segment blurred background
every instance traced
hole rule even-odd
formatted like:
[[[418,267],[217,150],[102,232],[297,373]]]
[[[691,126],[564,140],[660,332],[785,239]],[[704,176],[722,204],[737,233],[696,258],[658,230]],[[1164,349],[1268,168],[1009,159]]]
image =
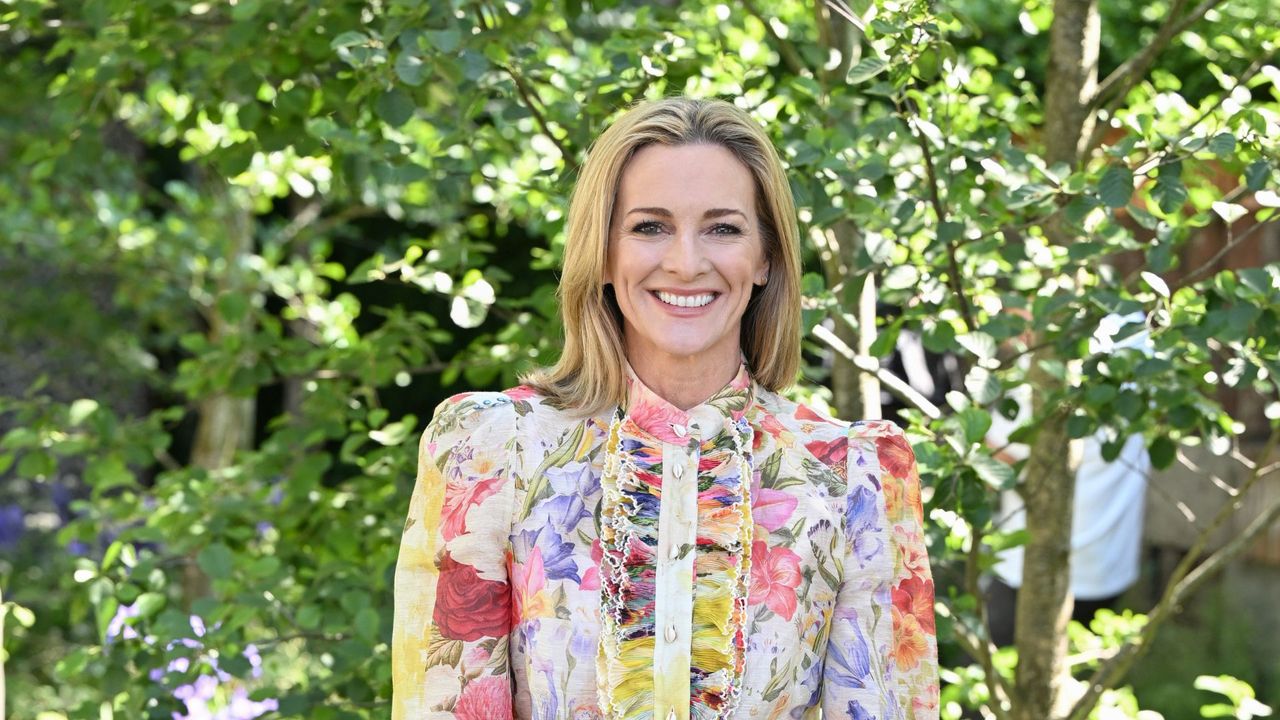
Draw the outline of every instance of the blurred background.
[[[805,248],[805,400],[845,418],[887,416],[908,428],[922,471],[938,594],[943,716],[1012,719],[1259,717],[1280,703],[1280,452],[1280,228],[1275,221],[1280,133],[1280,29],[1271,0],[978,0],[867,2],[484,0],[3,0],[0,9],[0,574],[4,716],[14,718],[379,718],[389,716],[391,577],[415,470],[417,439],[437,402],[457,391],[511,387],[520,372],[558,356],[555,287],[569,192],[591,141],[629,102],[675,94],[723,98],[749,111],[767,128],[789,167]],[[1065,442],[1094,437],[1108,462],[1134,434],[1149,455],[1140,579],[1090,625],[1054,626],[1067,567],[1030,568],[1069,533],[1073,467]],[[1003,649],[987,643],[984,588],[997,551],[1024,544],[1029,564],[1021,603],[1044,618],[1044,634]],[[1013,417],[1012,394],[1031,386],[1030,459],[1008,458],[987,440],[994,414]],[[1059,529],[1040,539],[1000,526],[995,510],[1023,474],[1030,518]],[[1148,346],[1140,352],[1098,330],[1107,316],[1136,317]]]

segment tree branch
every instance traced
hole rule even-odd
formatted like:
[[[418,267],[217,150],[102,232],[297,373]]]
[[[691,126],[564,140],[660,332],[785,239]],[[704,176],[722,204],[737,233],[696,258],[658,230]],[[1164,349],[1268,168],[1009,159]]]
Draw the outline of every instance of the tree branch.
[[[936,219],[939,224],[947,221],[948,215],[942,201],[939,186],[939,180],[927,139],[914,120],[919,116],[918,108],[908,99],[905,106],[895,99],[899,112],[921,149],[928,185],[930,203],[935,213]],[[972,310],[961,284],[961,272],[958,260],[956,244],[953,240],[947,242],[947,252],[949,271],[949,285],[959,304],[962,317],[965,322],[967,331],[973,332],[977,327]]]
[[[784,63],[791,72],[797,75],[804,75],[807,69],[803,60],[796,49],[789,41],[778,34],[756,4],[751,0],[742,0],[742,5],[750,15],[756,18],[763,26],[772,43],[778,48],[779,54]]]
[[[859,355],[830,330],[821,324],[813,326],[812,333],[839,354],[847,359],[861,372],[873,375],[897,397],[907,404],[922,412],[931,419],[939,419],[942,415],[941,410],[908,384],[879,365],[873,358]]]
[[[1123,98],[1148,72],[1159,55],[1175,37],[1202,18],[1212,9],[1225,0],[1204,0],[1187,15],[1179,20],[1178,15],[1190,0],[1175,0],[1164,23],[1157,31],[1156,37],[1147,46],[1124,62],[1109,74],[1099,85],[1089,103],[1090,111],[1097,109],[1113,97]]]
[[[1163,596],[1149,615],[1148,621],[1138,636],[1126,642],[1115,655],[1099,666],[1089,680],[1085,691],[1072,708],[1066,720],[1086,720],[1103,691],[1115,686],[1133,665],[1149,648],[1156,631],[1162,623],[1177,612],[1183,602],[1217,571],[1245,550],[1251,541],[1280,517],[1280,499],[1275,500],[1238,535],[1193,568],[1215,531],[1240,508],[1247,493],[1262,477],[1260,470],[1280,442],[1280,428],[1275,428],[1266,442],[1253,472],[1233,500],[1225,504],[1212,521],[1197,537],[1196,541],[1176,568]]]
[[[529,110],[542,133],[549,138],[561,154],[566,167],[572,167],[574,163],[574,156],[556,134],[551,131],[549,124],[539,106],[541,101],[535,102],[532,91],[523,78],[512,66],[502,65],[502,69],[512,78],[522,102]]]

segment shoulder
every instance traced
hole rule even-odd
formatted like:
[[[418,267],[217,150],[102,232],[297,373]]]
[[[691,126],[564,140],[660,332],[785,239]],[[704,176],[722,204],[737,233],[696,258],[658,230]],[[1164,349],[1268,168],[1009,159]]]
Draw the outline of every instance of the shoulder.
[[[435,449],[426,446],[445,444],[455,445],[462,440],[473,444],[481,442],[500,449],[519,433],[526,432],[539,436],[550,436],[584,420],[580,415],[557,407],[548,401],[547,396],[527,385],[521,385],[502,391],[463,392],[452,396],[439,403],[423,437],[423,446],[435,453]]]

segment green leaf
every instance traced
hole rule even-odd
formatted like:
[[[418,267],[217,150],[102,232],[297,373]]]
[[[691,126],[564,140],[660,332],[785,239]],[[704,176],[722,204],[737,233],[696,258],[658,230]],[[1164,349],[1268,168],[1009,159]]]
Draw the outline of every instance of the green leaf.
[[[885,71],[889,66],[888,62],[878,57],[872,56],[868,56],[863,58],[851,68],[849,70],[846,77],[846,82],[853,84],[858,84],[866,81]]]
[[[1009,489],[1016,483],[1016,475],[1011,467],[987,454],[983,453],[976,455],[968,462],[980,479],[994,489]]]
[[[1095,426],[1093,418],[1086,414],[1075,414],[1068,418],[1066,427],[1069,438],[1076,439],[1085,437],[1093,433]]]
[[[1178,452],[1178,446],[1170,439],[1164,436],[1160,436],[1153,440],[1147,450],[1151,456],[1151,464],[1158,470],[1163,470],[1174,463],[1174,458]]]
[[[412,86],[419,86],[425,81],[428,67],[422,57],[407,52],[400,52],[396,60],[395,69],[398,78],[403,82]]]
[[[165,604],[167,599],[163,594],[156,592],[146,592],[139,596],[135,602],[135,606],[140,618],[148,618],[156,614]]]
[[[378,612],[373,608],[367,607],[357,612],[354,623],[356,632],[358,636],[370,642],[376,642],[380,624]]]
[[[1122,165],[1112,165],[1104,174],[1099,183],[1099,196],[1103,203],[1109,207],[1117,208],[1125,206],[1132,197],[1134,176],[1130,169]]]
[[[1162,174],[1152,189],[1151,194],[1158,204],[1159,208],[1166,214],[1174,213],[1185,203],[1188,197],[1187,189],[1180,179],[1168,179]]]
[[[965,387],[969,392],[976,404],[981,405],[986,405],[994,401],[1000,392],[1000,382],[988,369],[981,366],[975,365],[966,376],[964,381]]]
[[[968,407],[956,415],[957,419],[964,433],[966,441],[972,444],[982,442],[992,423],[990,414],[986,411],[976,407]]]
[[[392,88],[379,96],[376,102],[376,110],[380,118],[392,127],[399,127],[405,124],[413,115],[416,108],[411,98],[403,91],[398,88]]]
[[[1246,181],[1246,186],[1249,191],[1255,192],[1264,188],[1271,173],[1271,166],[1266,160],[1257,160],[1246,167],[1244,176]]]
[[[229,577],[233,569],[234,559],[232,552],[225,544],[215,543],[201,550],[197,557],[197,562],[200,568],[212,578],[217,579]]]
[[[1212,152],[1220,157],[1225,158],[1229,156],[1234,152],[1236,145],[1236,139],[1230,132],[1224,132],[1218,134],[1211,138],[1208,144],[1208,149]]]
[[[359,46],[367,44],[369,40],[368,36],[363,33],[352,31],[347,31],[339,35],[332,40],[329,47],[334,50]]]
[[[231,292],[221,295],[217,300],[217,306],[219,313],[228,324],[235,325],[241,322],[247,314],[249,307],[248,299],[243,294]]]

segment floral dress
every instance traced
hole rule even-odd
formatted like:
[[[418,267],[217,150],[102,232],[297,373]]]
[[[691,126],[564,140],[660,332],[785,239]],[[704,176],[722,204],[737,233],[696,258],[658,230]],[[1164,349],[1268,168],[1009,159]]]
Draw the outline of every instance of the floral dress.
[[[875,720],[936,718],[938,686],[932,580],[923,536],[919,482],[912,450],[892,422],[839,423],[754,384],[744,366],[733,381],[703,404],[684,412],[647,389],[628,368],[628,398],[624,406],[588,419],[554,407],[530,387],[455,396],[442,403],[422,440],[418,473],[396,569],[393,644],[393,719],[709,720],[715,718],[847,718]]]

